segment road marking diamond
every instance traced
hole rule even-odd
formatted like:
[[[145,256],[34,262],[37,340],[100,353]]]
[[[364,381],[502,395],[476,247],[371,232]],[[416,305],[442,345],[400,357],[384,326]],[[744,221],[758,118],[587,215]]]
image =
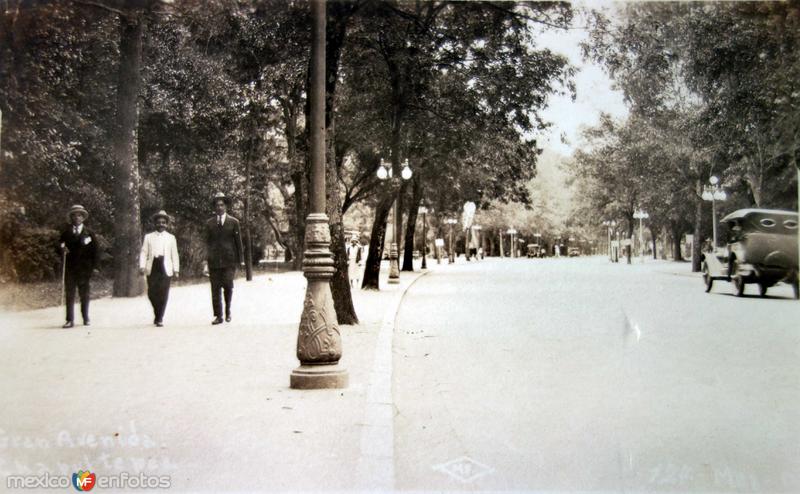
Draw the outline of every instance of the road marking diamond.
[[[442,472],[463,483],[470,483],[478,479],[494,472],[494,469],[468,457],[462,455],[462,457],[434,466],[434,470]]]

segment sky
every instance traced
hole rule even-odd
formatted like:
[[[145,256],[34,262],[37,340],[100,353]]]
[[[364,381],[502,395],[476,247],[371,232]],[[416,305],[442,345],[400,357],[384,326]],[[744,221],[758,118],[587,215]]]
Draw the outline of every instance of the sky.
[[[577,97],[573,102],[569,96],[551,95],[548,108],[543,112],[544,119],[552,123],[552,127],[543,140],[542,146],[567,156],[571,155],[580,143],[580,129],[585,126],[592,126],[598,122],[602,111],[617,117],[623,117],[628,114],[621,92],[612,89],[612,81],[600,66],[582,59],[579,43],[587,38],[588,32],[580,27],[585,22],[576,17],[576,28],[568,30],[557,30],[553,29],[545,31],[538,37],[539,46],[547,48],[566,57],[578,70],[575,79]],[[599,8],[612,5],[609,3],[593,2],[590,7]],[[568,144],[561,143],[562,133],[567,138]]]

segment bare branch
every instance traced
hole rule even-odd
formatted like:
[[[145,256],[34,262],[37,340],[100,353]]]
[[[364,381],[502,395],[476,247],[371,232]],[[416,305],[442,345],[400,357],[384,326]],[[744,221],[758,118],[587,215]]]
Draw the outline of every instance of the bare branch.
[[[87,6],[91,6],[103,9],[113,13],[115,13],[121,16],[125,16],[129,14],[121,10],[112,7],[103,3],[90,0],[74,0],[75,3]]]

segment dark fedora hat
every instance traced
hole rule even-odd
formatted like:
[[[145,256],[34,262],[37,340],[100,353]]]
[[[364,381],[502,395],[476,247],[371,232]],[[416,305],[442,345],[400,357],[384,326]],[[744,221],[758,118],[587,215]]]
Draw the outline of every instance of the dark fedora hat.
[[[216,204],[216,203],[219,199],[223,200],[229,207],[231,203],[231,199],[228,197],[222,192],[217,192],[213,197],[211,203],[212,201],[212,205]]]
[[[166,219],[168,223],[169,222],[171,221],[171,217],[163,210],[159,210],[158,212],[154,213],[151,217],[151,221],[155,222],[156,219],[162,217]]]
[[[71,221],[71,218],[73,214],[78,213],[82,214],[85,218],[83,219],[88,218],[89,214],[87,210],[81,205],[76,204],[76,205],[71,206],[66,216],[68,221]]]

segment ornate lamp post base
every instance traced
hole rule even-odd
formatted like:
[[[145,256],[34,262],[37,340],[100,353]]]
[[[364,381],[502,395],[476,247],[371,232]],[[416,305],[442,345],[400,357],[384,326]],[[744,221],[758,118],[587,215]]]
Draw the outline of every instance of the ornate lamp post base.
[[[396,242],[392,242],[390,246],[389,259],[390,257],[390,267],[388,283],[393,284],[399,284],[400,282],[398,255],[398,247]]]
[[[290,387],[294,389],[329,389],[346,388],[348,385],[348,372],[337,364],[332,365],[301,365],[297,368],[293,370],[290,376]]]
[[[301,364],[290,376],[290,387],[297,389],[312,389],[340,388],[348,386],[348,373],[337,364],[342,354],[342,345],[330,285],[330,280],[335,271],[333,259],[329,246],[331,241],[327,215],[319,213],[311,213],[307,218],[305,241],[307,247],[303,264],[304,275],[308,281],[307,289],[301,318],[297,344],[297,356]]]

